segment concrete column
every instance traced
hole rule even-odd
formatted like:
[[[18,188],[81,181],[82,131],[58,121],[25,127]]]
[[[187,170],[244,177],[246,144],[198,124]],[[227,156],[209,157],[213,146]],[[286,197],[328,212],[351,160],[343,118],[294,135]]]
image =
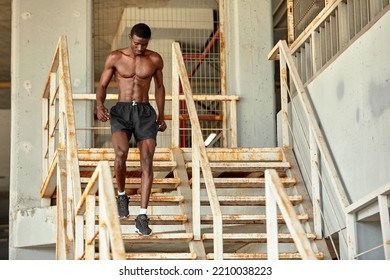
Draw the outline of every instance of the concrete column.
[[[45,84],[58,40],[61,34],[66,34],[68,39],[72,85],[74,93],[81,93],[92,92],[91,74],[92,64],[91,53],[92,0],[73,0],[63,1],[41,0],[21,0],[12,2],[12,98],[11,111],[12,115],[11,130],[10,217],[10,259],[21,259],[54,258],[54,243],[52,248],[41,249],[16,247],[27,243],[22,238],[27,237],[33,244],[35,236],[47,234],[47,240],[50,240],[55,228],[55,221],[50,216],[45,219],[37,219],[35,226],[25,224],[23,219],[37,215],[36,211],[29,211],[29,209],[40,206],[41,166],[42,141],[41,106],[41,99]],[[82,110],[79,106],[74,107],[76,114],[85,114],[85,103]],[[79,141],[87,144],[89,138],[85,135],[80,137]],[[85,125],[90,121],[87,116],[75,117],[79,120],[85,120]]]
[[[272,5],[271,1],[267,0],[236,0],[232,1],[225,1],[225,25],[227,60],[227,94],[235,94],[240,96],[237,112],[238,122],[238,147],[274,147],[276,143],[275,98],[274,89],[274,66],[273,62],[267,60],[267,55],[273,46]]]

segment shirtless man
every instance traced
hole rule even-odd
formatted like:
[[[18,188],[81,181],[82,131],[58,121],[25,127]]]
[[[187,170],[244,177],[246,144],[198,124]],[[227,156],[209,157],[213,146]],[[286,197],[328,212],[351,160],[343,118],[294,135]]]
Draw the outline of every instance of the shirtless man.
[[[119,217],[124,218],[129,217],[129,199],[125,191],[126,165],[130,139],[134,135],[140,154],[140,161],[142,173],[141,182],[141,203],[140,212],[135,221],[136,232],[141,235],[151,235],[152,231],[149,227],[149,220],[147,216],[147,209],[153,181],[153,158],[155,150],[157,131],[164,131],[167,127],[164,120],[165,90],[163,82],[163,60],[159,54],[146,48],[151,37],[151,30],[146,24],[140,23],[134,25],[129,35],[130,47],[113,51],[107,57],[100,81],[96,91],[97,115],[98,119],[103,122],[110,120],[113,147],[115,152],[115,158],[114,169],[117,182],[118,193],[117,202]],[[104,105],[106,97],[106,91],[113,74],[118,84],[118,102],[109,111]],[[155,85],[155,97],[158,111],[158,115],[150,104],[148,93],[153,77]]]

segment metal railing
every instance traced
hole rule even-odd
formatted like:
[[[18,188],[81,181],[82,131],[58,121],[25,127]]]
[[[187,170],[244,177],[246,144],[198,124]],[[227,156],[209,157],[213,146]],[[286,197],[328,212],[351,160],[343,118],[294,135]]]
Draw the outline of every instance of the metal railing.
[[[114,189],[109,163],[106,161],[100,161],[84,191],[80,201],[77,206],[75,213],[76,216],[85,217],[85,250],[81,258],[88,260],[95,260],[95,240],[99,236],[99,252],[97,256],[100,260],[116,259],[114,260],[126,259],[124,245],[121,233],[120,223],[118,217],[119,216],[115,198]],[[99,220],[98,231],[95,227],[96,213],[96,201],[99,201]],[[83,231],[78,231],[77,234],[83,234]]]
[[[280,65],[281,95],[281,134],[283,146],[293,147],[297,158],[301,161],[300,167],[309,182],[313,209],[314,228],[317,236],[321,238],[325,229],[330,233],[339,231],[342,240],[349,251],[349,258],[356,258],[356,214],[361,207],[351,205],[327,144],[325,138],[316,118],[316,114],[304,85],[309,82],[362,34],[367,30],[386,13],[390,10],[389,1],[377,0],[332,0],[296,40],[288,47],[286,42],[280,40],[269,55],[269,59],[279,60]],[[385,251],[388,246],[388,229],[381,229],[387,239],[383,236]],[[327,220],[324,211],[329,211],[333,216],[334,221]],[[344,234],[343,228],[347,228],[348,236]],[[382,226],[387,225],[381,217]],[[323,209],[326,202],[329,209]],[[333,195],[337,198],[336,202],[332,199]],[[337,228],[330,229],[330,224]],[[345,210],[347,217],[345,225]]]
[[[313,206],[313,216],[314,228],[317,238],[322,238],[323,234],[323,221],[328,224],[324,219],[323,209],[324,201],[321,194],[328,198],[328,202],[337,224],[335,231],[339,231],[344,228],[343,221],[338,219],[337,210],[341,208],[342,212],[350,203],[327,144],[323,133],[319,126],[314,109],[312,105],[295,64],[290,50],[285,41],[280,41],[274,48],[269,55],[269,59],[279,59],[280,63],[281,91],[281,127],[282,143],[284,147],[294,147],[296,157],[301,160],[301,169],[310,181],[311,189],[308,190],[311,195]],[[307,150],[309,155],[309,161],[302,157]],[[292,95],[292,86],[297,90],[297,96]],[[337,199],[336,202],[330,197],[334,193]],[[310,162],[309,168],[304,163],[308,161]],[[293,117],[297,122],[292,123]],[[324,173],[329,176],[325,178]]]
[[[273,260],[279,259],[278,240],[277,206],[280,210],[280,211],[289,230],[300,255],[303,260],[317,260],[317,257],[311,246],[310,242],[298,218],[293,206],[281,181],[276,170],[272,169],[265,170],[265,176],[266,208],[267,224],[266,222],[267,230],[267,251],[268,259]]]
[[[187,73],[181,51],[178,43],[172,43],[172,82],[173,102],[172,115],[173,127],[179,127],[179,87],[181,82],[186,102],[187,109],[190,117],[192,129],[192,190],[193,220],[194,240],[201,240],[200,198],[200,172],[202,171],[213,216],[214,250],[214,259],[223,259],[223,241],[222,215],[212,174],[200,125]],[[173,147],[179,147],[179,140],[178,129],[174,129],[173,131],[172,144]]]
[[[79,259],[83,258],[94,259],[94,241],[96,237],[95,228],[95,203],[96,190],[99,190],[99,258],[106,259],[111,258],[109,248],[112,250],[112,259],[124,259],[124,248],[121,239],[117,209],[115,203],[111,172],[106,162],[101,162],[96,169],[83,194],[81,189],[77,142],[73,106],[68,53],[66,36],[61,36],[58,42],[43,95],[43,119],[44,143],[43,158],[44,180],[41,190],[41,195],[44,207],[50,205],[51,198],[56,195],[57,209],[56,259]],[[86,231],[85,246],[84,245],[84,229]],[[99,177],[99,184],[95,183]]]
[[[390,183],[388,183],[348,206],[345,210],[346,214],[347,228],[346,226],[348,245],[348,259],[357,259],[363,255],[379,249],[383,248],[385,259],[390,261],[390,223],[389,210],[390,206],[389,202],[390,192]],[[358,251],[357,225],[359,221],[358,215],[366,209],[373,206],[377,208],[373,213],[379,213],[379,218],[381,226],[382,240],[382,244],[379,245],[360,253]]]
[[[328,2],[326,6],[303,32],[298,37],[290,46],[292,56],[297,66],[297,70],[300,77],[304,84],[314,78],[319,71],[324,68],[339,54],[344,50],[355,40],[376,22],[384,14],[390,10],[389,0],[333,0]]]

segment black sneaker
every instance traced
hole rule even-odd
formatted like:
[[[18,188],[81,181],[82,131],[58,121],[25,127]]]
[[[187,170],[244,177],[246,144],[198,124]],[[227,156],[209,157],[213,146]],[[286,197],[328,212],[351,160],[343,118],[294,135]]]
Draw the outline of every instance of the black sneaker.
[[[125,194],[123,195],[118,195],[117,200],[118,213],[119,218],[127,218],[129,215],[129,199],[127,195]]]
[[[149,219],[146,214],[141,214],[139,215],[138,215],[135,221],[136,222],[135,225],[136,229],[135,230],[138,234],[144,236],[148,236],[152,234],[152,230],[149,227]]]

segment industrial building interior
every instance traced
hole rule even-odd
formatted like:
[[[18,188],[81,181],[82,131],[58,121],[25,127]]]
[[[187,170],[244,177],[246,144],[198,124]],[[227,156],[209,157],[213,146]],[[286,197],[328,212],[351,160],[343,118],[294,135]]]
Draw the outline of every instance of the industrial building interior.
[[[9,197],[10,171],[10,154],[9,149],[11,141],[10,137],[11,123],[10,115],[11,105],[11,56],[12,51],[11,44],[11,38],[12,0],[0,0],[0,32],[2,39],[0,42],[0,105],[2,136],[0,142],[1,147],[0,152],[0,259],[8,259],[8,221],[9,217],[8,213]],[[94,0],[93,3],[95,18],[94,26],[95,68],[95,84],[99,76],[105,54],[107,54],[112,46],[104,43],[104,36],[113,36],[118,27],[118,22],[124,10],[128,7],[136,7],[140,4],[158,7],[158,1],[136,0]],[[325,0],[303,0],[297,1],[300,5],[296,9],[294,29],[297,36],[325,6]],[[272,0],[273,27],[274,43],[280,40],[288,40],[287,7],[289,0]],[[197,0],[204,5],[210,5],[218,9],[218,0]],[[110,19],[103,21],[96,21],[103,13],[105,19]],[[278,92],[278,83],[275,88]],[[105,40],[112,41],[112,38]],[[206,46],[198,46],[201,48]]]

